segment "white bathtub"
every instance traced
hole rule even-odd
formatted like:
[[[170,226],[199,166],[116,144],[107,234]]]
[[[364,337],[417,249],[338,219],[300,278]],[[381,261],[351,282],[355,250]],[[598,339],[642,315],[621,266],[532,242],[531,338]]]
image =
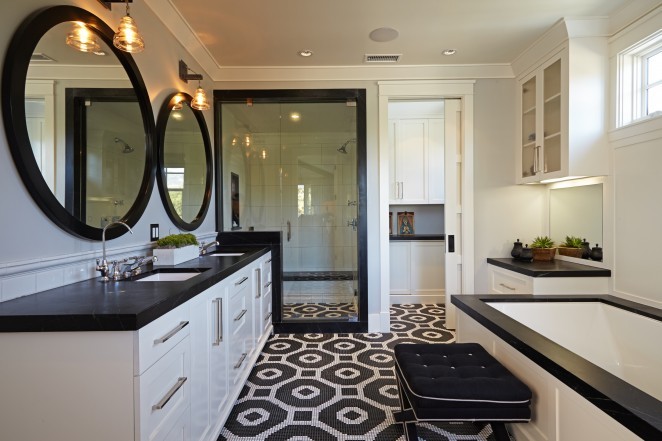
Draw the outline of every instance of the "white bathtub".
[[[518,441],[574,441],[597,440],[603,441],[662,440],[662,311],[609,296],[524,296],[462,295],[453,297],[453,303],[457,308],[457,342],[478,342],[532,389],[532,422],[511,426]]]
[[[662,322],[651,318],[599,302],[485,302],[489,305],[567,349],[662,401]]]

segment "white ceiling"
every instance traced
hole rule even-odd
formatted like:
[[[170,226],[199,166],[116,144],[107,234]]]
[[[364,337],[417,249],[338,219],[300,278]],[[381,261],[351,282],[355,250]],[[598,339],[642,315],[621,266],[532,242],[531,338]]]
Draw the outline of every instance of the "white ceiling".
[[[402,54],[399,65],[416,66],[491,64],[510,63],[562,17],[607,16],[634,0],[278,0],[149,0],[150,5],[161,16],[159,9],[166,5],[174,10],[176,18],[195,34],[196,44],[203,48],[194,52],[197,58],[208,57],[212,60],[198,60],[204,65],[212,64],[221,68],[234,67],[363,66],[364,54]],[[399,37],[391,42],[374,42],[369,37],[370,31],[381,27],[390,27],[399,31]],[[296,54],[303,49],[312,50],[315,54],[307,59]],[[447,48],[457,49],[457,55],[445,56],[440,53]],[[184,45],[191,49],[191,36],[180,35]]]

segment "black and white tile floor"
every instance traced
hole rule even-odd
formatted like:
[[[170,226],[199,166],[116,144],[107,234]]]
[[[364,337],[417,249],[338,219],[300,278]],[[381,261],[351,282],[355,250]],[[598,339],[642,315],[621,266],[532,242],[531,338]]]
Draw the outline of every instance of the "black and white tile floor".
[[[451,343],[455,338],[454,333],[444,328],[445,310],[439,305],[396,305],[391,308],[391,333],[341,334],[282,334],[273,336],[267,343],[228,419],[218,440],[236,441],[259,440],[282,441],[404,441],[401,425],[395,423],[392,414],[399,406],[395,375],[393,369],[392,347],[397,343],[412,342]],[[491,428],[482,424],[419,424],[419,437],[426,441],[485,441],[491,439]]]

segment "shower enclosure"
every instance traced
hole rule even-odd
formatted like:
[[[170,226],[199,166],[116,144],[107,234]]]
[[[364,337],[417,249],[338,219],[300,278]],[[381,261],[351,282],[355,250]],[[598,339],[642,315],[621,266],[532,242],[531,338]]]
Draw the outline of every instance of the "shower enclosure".
[[[216,99],[220,113],[220,135],[222,156],[223,230],[260,231],[282,231],[283,280],[280,315],[282,322],[358,321],[362,306],[361,279],[365,271],[360,266],[359,244],[365,223],[361,218],[365,195],[365,141],[364,114],[358,117],[359,101],[355,94],[334,96],[309,92],[310,96],[302,96],[300,91],[270,91],[265,97],[256,91],[239,97]]]

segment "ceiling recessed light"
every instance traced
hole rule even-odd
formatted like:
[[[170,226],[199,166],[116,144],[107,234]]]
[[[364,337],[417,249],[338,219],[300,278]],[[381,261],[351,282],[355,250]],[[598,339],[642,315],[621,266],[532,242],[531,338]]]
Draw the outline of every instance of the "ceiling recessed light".
[[[311,50],[302,50],[298,52],[298,56],[299,55],[303,57],[309,57],[313,55],[313,51]]]
[[[391,41],[395,39],[399,36],[399,32],[395,29],[387,27],[383,27],[381,28],[377,28],[370,32],[369,36],[373,41],[380,42],[386,42]]]
[[[448,56],[456,54],[457,51],[454,49],[447,49],[443,51],[442,54]]]
[[[299,121],[301,119],[301,115],[297,112],[294,112],[290,113],[290,119],[293,121]]]

